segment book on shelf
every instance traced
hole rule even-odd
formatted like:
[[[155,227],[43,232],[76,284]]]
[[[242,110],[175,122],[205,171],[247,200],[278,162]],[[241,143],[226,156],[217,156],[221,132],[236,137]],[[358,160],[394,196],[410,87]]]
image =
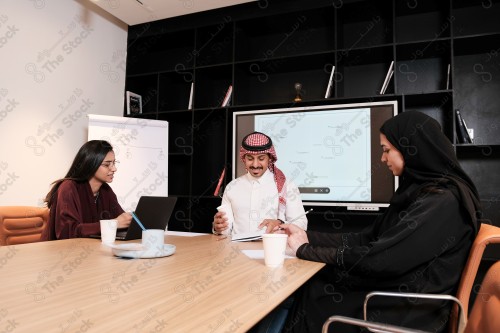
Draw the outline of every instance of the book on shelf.
[[[466,138],[468,142],[466,143],[473,143],[473,133],[471,129],[470,131],[466,124],[465,120],[462,116],[461,118],[465,129]]]
[[[194,82],[192,82],[191,85],[189,100],[188,105],[188,110],[191,110],[193,106],[193,100],[194,86]]]
[[[228,106],[231,100],[233,87],[230,85],[222,102],[221,106],[223,107]]]
[[[335,66],[332,66],[332,68],[329,79],[325,95],[325,99],[330,97],[331,95],[332,90],[333,86],[333,79],[335,68]]]
[[[450,89],[449,88],[450,80],[450,64],[448,64],[447,69],[447,75],[446,86],[446,90]]]
[[[472,141],[467,130],[465,123],[458,109],[455,110],[456,122],[456,127],[458,143],[472,143]]]
[[[381,95],[385,94],[385,92],[392,77],[394,73],[393,67],[394,69],[394,61],[391,61],[391,63],[388,70],[380,92]]]
[[[127,115],[141,114],[142,112],[142,96],[138,94],[128,91],[126,91],[126,99],[127,111]]]

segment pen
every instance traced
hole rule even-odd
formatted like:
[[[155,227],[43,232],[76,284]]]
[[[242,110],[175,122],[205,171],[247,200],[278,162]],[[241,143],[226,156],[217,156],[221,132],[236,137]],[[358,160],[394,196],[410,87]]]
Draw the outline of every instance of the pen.
[[[131,215],[132,215],[134,219],[144,232],[145,229],[146,230],[145,228],[138,218],[133,211],[132,213],[131,211]]]
[[[310,212],[314,210],[312,208],[310,209],[303,214],[300,215],[296,217],[291,220],[286,222],[286,223],[290,223],[295,221],[300,218],[306,215]]]

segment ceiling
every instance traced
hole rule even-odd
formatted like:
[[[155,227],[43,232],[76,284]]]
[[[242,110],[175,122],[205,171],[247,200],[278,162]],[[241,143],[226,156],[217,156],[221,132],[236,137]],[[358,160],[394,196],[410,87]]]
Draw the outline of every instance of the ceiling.
[[[193,13],[255,1],[256,0],[121,0],[117,1],[101,0],[90,0],[103,9],[124,22],[129,25],[134,25]]]

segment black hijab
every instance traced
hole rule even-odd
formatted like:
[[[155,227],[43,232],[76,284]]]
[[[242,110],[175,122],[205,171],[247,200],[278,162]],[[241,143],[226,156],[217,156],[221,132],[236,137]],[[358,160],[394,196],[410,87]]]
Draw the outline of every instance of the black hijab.
[[[418,196],[422,190],[437,187],[447,187],[456,193],[464,208],[471,215],[471,223],[477,232],[479,223],[478,219],[480,214],[480,202],[477,190],[473,182],[461,167],[456,157],[452,144],[442,132],[441,127],[435,119],[417,111],[406,111],[390,119],[383,124],[380,130],[387,138],[390,143],[403,155],[405,165],[398,189],[391,201],[391,205],[404,205]]]

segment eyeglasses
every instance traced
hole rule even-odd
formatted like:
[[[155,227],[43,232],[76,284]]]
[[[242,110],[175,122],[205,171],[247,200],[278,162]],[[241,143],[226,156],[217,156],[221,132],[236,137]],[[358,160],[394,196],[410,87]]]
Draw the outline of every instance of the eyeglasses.
[[[103,166],[109,169],[113,166],[117,167],[120,162],[117,160],[113,160],[115,161],[106,161],[101,164],[101,166]]]

